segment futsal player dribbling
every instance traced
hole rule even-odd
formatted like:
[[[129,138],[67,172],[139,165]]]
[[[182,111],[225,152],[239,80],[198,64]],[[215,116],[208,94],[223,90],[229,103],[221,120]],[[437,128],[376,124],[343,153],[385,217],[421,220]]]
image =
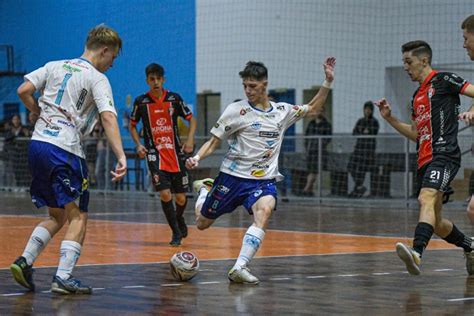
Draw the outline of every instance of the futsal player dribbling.
[[[199,194],[195,206],[197,229],[204,230],[211,226],[217,218],[226,213],[231,213],[240,205],[244,206],[249,214],[253,215],[253,224],[249,227],[244,236],[240,253],[236,262],[228,274],[229,281],[236,283],[258,284],[260,280],[250,272],[248,265],[263,242],[270,217],[276,205],[277,191],[275,182],[283,178],[278,169],[278,161],[285,130],[307,114],[313,115],[325,104],[334,76],[335,58],[329,57],[323,64],[325,80],[318,92],[307,105],[293,105],[285,103],[276,103],[268,100],[267,85],[267,69],[263,63],[250,61],[240,74],[247,99],[229,104],[211,130],[212,137],[199,150],[196,156],[187,159],[186,166],[191,169],[196,168],[201,160],[210,155],[218,148],[221,140],[227,138],[230,147],[221,165],[220,172],[215,181],[208,179],[195,181],[192,186]]]
[[[399,257],[404,262],[409,273],[415,275],[420,274],[421,259],[424,251],[434,233],[446,241],[463,249],[465,254],[467,267],[472,267],[473,255],[473,240],[460,231],[453,223],[442,216],[442,205],[443,197],[460,166],[461,155],[457,140],[458,128],[458,120],[472,120],[474,112],[457,113],[460,105],[460,94],[474,98],[474,86],[455,74],[447,72],[439,72],[431,68],[432,51],[429,45],[423,41],[412,41],[402,45],[403,60],[404,68],[411,80],[419,83],[419,87],[413,96],[412,103],[412,124],[403,123],[391,114],[391,107],[385,98],[375,103],[380,109],[381,116],[401,134],[417,143],[418,159],[418,184],[420,188],[418,199],[420,206],[419,221],[415,230],[412,249],[401,243],[396,243],[396,250]],[[472,270],[468,268],[468,273],[473,274]]]
[[[93,28],[88,34],[83,55],[78,58],[50,62],[25,76],[25,81],[18,89],[18,95],[29,110],[40,115],[35,127],[29,149],[29,165],[32,175],[32,182],[30,192],[33,203],[38,207],[48,206],[49,217],[36,226],[29,239],[23,253],[10,267],[14,279],[21,285],[32,291],[36,288],[33,279],[33,263],[51,240],[68,220],[69,224],[60,248],[59,264],[51,286],[52,292],[64,294],[79,293],[90,294],[93,289],[72,276],[72,272],[80,255],[86,232],[89,196],[88,185],[88,173],[81,141],[82,136],[89,134],[97,121],[99,114],[108,141],[118,161],[115,170],[111,171],[112,181],[119,181],[126,173],[126,160],[122,145],[110,83],[104,74],[111,66],[121,50],[122,42],[117,32],[102,24]],[[43,89],[42,96],[36,101],[34,93]]]

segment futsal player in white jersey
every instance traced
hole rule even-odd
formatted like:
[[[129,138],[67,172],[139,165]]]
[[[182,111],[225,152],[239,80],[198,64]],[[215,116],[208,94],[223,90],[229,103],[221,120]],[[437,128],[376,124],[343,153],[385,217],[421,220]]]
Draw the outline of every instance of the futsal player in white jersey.
[[[92,29],[88,34],[83,55],[78,58],[50,62],[25,76],[25,81],[18,89],[18,95],[30,111],[39,114],[29,148],[29,164],[32,175],[32,182],[30,192],[34,204],[38,207],[48,206],[49,218],[38,224],[32,233],[23,253],[10,267],[15,280],[24,287],[34,291],[33,273],[32,264],[49,242],[68,220],[69,224],[61,245],[59,264],[56,274],[53,278],[51,291],[64,294],[77,293],[91,294],[92,290],[89,286],[82,285],[80,281],[72,276],[73,269],[80,255],[83,242],[85,237],[89,199],[87,167],[81,141],[82,136],[89,134],[100,117],[107,138],[118,162],[115,169],[111,174],[113,182],[120,180],[126,174],[126,160],[120,136],[110,83],[104,74],[111,66],[121,50],[122,42],[117,32],[102,24]],[[41,96],[37,101],[34,96],[36,91],[43,91]]]
[[[214,181],[210,179],[198,180],[192,185],[199,194],[195,207],[197,228],[203,230],[211,226],[216,219],[223,214],[232,212],[240,205],[245,207],[254,220],[244,236],[241,251],[235,264],[228,274],[229,281],[237,283],[258,284],[260,280],[251,274],[248,265],[258,250],[264,238],[269,219],[276,205],[277,192],[275,182],[281,180],[282,176],[278,170],[278,159],[285,130],[307,114],[313,114],[324,105],[334,77],[335,58],[330,57],[323,63],[325,80],[321,88],[308,105],[294,105],[269,101],[267,94],[267,68],[260,62],[249,61],[244,70],[239,73],[247,99],[228,105],[217,122],[211,130],[212,137],[201,147],[196,155],[185,162],[189,169],[198,167],[199,161],[210,155],[219,147],[221,140],[228,138],[229,149],[222,163],[218,177]]]

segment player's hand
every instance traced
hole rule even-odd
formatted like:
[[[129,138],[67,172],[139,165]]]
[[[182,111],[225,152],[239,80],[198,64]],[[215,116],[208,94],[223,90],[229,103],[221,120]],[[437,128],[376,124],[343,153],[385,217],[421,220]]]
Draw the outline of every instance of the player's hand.
[[[458,118],[463,121],[468,125],[474,124],[474,112],[473,112],[467,111],[469,112],[464,112],[460,114],[459,114]]]
[[[324,63],[323,66],[326,77],[326,79],[328,82],[332,82],[334,79],[334,71],[336,62],[336,58],[334,57],[328,57]]]
[[[123,157],[119,158],[116,166],[114,171],[111,171],[112,178],[112,182],[117,182],[121,180],[125,175],[127,171],[126,158],[124,155]]]
[[[385,119],[387,119],[391,117],[391,106],[385,98],[383,98],[380,100],[373,103],[379,108],[381,116]]]
[[[148,151],[144,146],[140,144],[136,147],[137,153],[139,157],[140,158],[144,159]]]
[[[186,141],[181,148],[183,153],[188,154],[188,155],[193,153],[194,149],[194,142],[192,141]]]
[[[199,161],[200,159],[199,155],[195,155],[194,157],[191,157],[187,159],[185,163],[186,167],[186,168],[190,169],[194,169],[195,168],[199,165]]]

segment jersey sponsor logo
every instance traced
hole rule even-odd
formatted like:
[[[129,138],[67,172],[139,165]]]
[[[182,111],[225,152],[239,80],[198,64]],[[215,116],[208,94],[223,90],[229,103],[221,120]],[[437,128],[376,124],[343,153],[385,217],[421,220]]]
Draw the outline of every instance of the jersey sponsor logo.
[[[265,131],[260,131],[259,134],[260,137],[269,138],[278,138],[280,134],[279,132]]]
[[[266,172],[265,170],[261,169],[256,169],[251,171],[251,175],[255,177],[261,177],[265,176]]]
[[[173,142],[170,136],[159,136],[161,137],[156,137],[154,141],[158,150],[165,148],[168,149],[174,149]]]
[[[81,72],[82,70],[78,68],[72,66],[67,63],[66,63],[64,64],[63,64],[62,68],[69,72]]]
[[[43,134],[48,135],[46,136],[57,137],[59,136],[59,131],[53,131],[46,129],[44,131],[43,129]]]
[[[229,126],[225,126],[225,128],[224,128],[226,132],[230,131],[231,129],[231,127]]]
[[[246,107],[248,108],[241,109],[240,114],[242,116],[243,116],[252,111],[253,111],[251,107]]]
[[[278,105],[277,108],[278,110],[282,111],[286,108],[282,105]]]
[[[176,100],[175,96],[171,95],[168,95],[167,99],[165,100],[168,101],[175,101]]]
[[[82,189],[82,191],[84,191],[88,189],[88,185],[89,185],[88,179],[83,178],[81,187]]]
[[[258,122],[255,122],[251,124],[251,128],[255,130],[259,130],[262,126],[261,122],[257,121]]]
[[[275,143],[277,141],[271,140],[267,140],[266,142],[268,146],[272,147]]]
[[[431,114],[428,112],[425,113],[420,115],[415,118],[415,123],[416,121],[417,125],[424,122],[429,121],[431,118]]]
[[[172,126],[168,125],[167,124],[167,119],[165,118],[158,118],[155,123],[158,126],[153,126],[152,128],[152,132],[155,133],[171,133],[173,130]]]
[[[416,114],[418,115],[422,114],[425,110],[425,105],[421,104],[417,106],[416,109]]]
[[[152,112],[157,113],[162,113],[165,111],[160,109],[156,109]]]
[[[214,128],[219,128],[220,124],[217,122],[214,126]]]
[[[302,115],[303,111],[303,110],[304,109],[300,108],[295,112],[294,117],[300,117]]]
[[[187,186],[189,184],[189,180],[187,175],[186,175],[182,177],[182,184],[183,186]]]
[[[253,197],[257,197],[260,196],[263,192],[263,190],[259,189],[255,191],[253,195],[255,196]]]
[[[75,125],[73,123],[59,119],[58,121],[57,119],[57,123],[61,124],[67,126],[65,127],[75,128]]]

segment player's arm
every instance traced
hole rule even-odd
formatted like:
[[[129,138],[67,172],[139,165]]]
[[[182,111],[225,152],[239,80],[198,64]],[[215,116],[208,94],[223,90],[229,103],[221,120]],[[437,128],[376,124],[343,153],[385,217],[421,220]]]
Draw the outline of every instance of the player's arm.
[[[323,65],[325,76],[325,80],[322,85],[318,92],[308,104],[308,111],[306,115],[312,116],[316,114],[317,109],[321,108],[325,103],[328,95],[330,91],[331,85],[334,79],[334,71],[336,60],[333,56],[326,59]]]
[[[189,129],[186,141],[183,146],[183,152],[189,154],[193,153],[194,145],[194,140],[195,134],[197,127],[197,122],[193,115],[189,121]]]
[[[115,171],[111,171],[112,177],[112,181],[116,182],[122,179],[125,175],[127,170],[127,166],[126,157],[122,146],[122,142],[119,130],[119,128],[116,116],[113,112],[108,111],[104,111],[100,113],[101,122],[105,132],[106,137],[117,159],[117,165]]]
[[[29,80],[25,80],[20,86],[17,90],[17,93],[19,97],[28,109],[30,111],[39,115],[41,110],[41,109],[38,104],[38,102],[34,96],[35,91],[36,93],[36,88]]]
[[[215,136],[213,134],[210,139],[203,144],[195,156],[187,159],[186,162],[186,166],[188,169],[192,169],[197,167],[199,163],[199,161],[212,154],[219,146],[221,142],[221,140]]]
[[[144,147],[141,143],[140,137],[136,126],[136,123],[131,123],[133,124],[129,124],[129,131],[132,139],[135,144],[137,153],[140,158],[144,158],[145,157],[147,152],[148,152],[145,146]]]
[[[384,98],[374,103],[379,109],[382,117],[393,127],[401,134],[406,137],[415,142],[416,142],[417,138],[417,133],[415,123],[409,124],[402,122],[395,117],[391,113],[391,107],[387,100]]]

